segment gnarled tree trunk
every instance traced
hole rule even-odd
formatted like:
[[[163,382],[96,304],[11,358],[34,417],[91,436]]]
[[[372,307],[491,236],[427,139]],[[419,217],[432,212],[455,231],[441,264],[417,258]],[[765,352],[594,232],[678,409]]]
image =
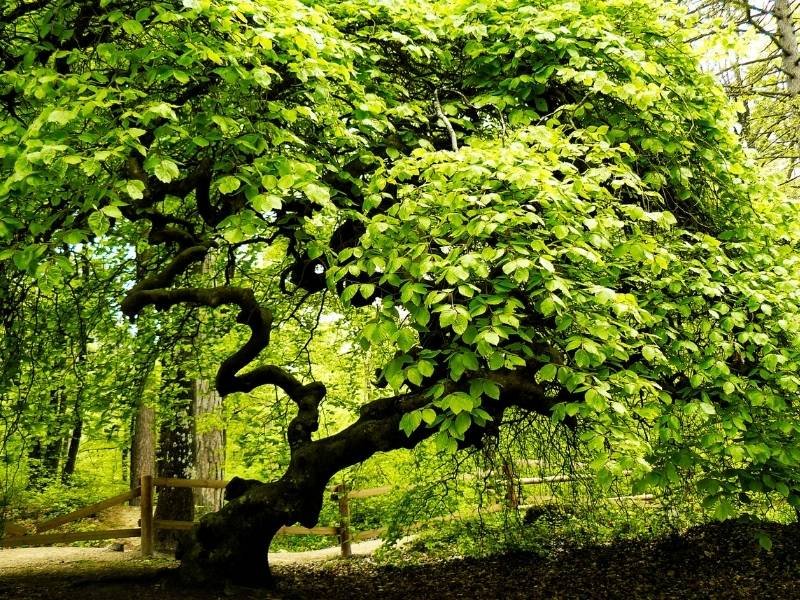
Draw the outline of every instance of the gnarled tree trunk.
[[[216,388],[222,396],[235,392],[248,393],[263,385],[272,385],[281,389],[297,406],[297,413],[288,426],[287,437],[291,453],[290,463],[281,480],[266,484],[236,479],[228,486],[227,496],[231,501],[218,512],[206,515],[192,533],[191,539],[179,546],[177,556],[181,559],[183,578],[198,584],[230,580],[241,582],[268,582],[270,578],[267,553],[271,540],[281,526],[296,523],[309,527],[316,524],[322,504],[326,484],[338,471],[364,460],[378,452],[411,447],[434,433],[435,429],[419,428],[408,437],[399,428],[403,414],[429,405],[428,387],[410,394],[376,400],[362,406],[359,420],[337,434],[314,441],[311,436],[318,428],[318,408],[326,393],[325,386],[317,382],[304,385],[285,369],[274,365],[262,365],[244,371],[268,345],[273,321],[272,312],[258,303],[252,289],[229,286],[206,288],[170,288],[175,280],[193,264],[203,260],[210,246],[199,242],[196,246],[185,246],[162,271],[143,280],[129,292],[122,304],[124,314],[135,315],[151,304],[162,310],[181,304],[210,307],[233,304],[240,307],[236,322],[250,327],[251,336],[243,346],[222,362],[216,377]],[[535,382],[535,374],[542,365],[533,360],[526,368],[476,373],[480,377],[493,380],[502,390],[499,399],[484,406],[498,424],[506,407],[514,406],[547,414],[554,403],[566,400],[564,391],[550,394],[546,387]],[[484,430],[472,427],[463,445],[479,443]],[[469,380],[445,385],[448,392],[469,388]]]
[[[231,501],[217,513],[205,516],[193,533],[192,539],[178,549],[182,575],[188,581],[201,583],[223,580],[252,583],[269,583],[268,547],[281,526],[297,523],[312,528],[318,520],[327,484],[336,473],[377,453],[412,447],[437,430],[422,428],[407,437],[399,428],[402,414],[426,405],[431,399],[423,392],[377,400],[364,406],[359,419],[340,433],[312,442],[310,435],[316,428],[316,407],[325,394],[324,386],[315,383],[304,386],[298,385],[289,395],[298,403],[298,414],[289,426],[289,439],[292,455],[287,471],[277,482],[263,483],[235,478],[228,486],[225,496]],[[497,382],[503,389],[500,400],[488,408],[497,423],[506,407],[515,406],[546,414],[561,397],[549,396],[544,388],[534,382],[534,366],[526,372],[490,372],[482,375]],[[464,442],[464,446],[479,444],[484,430],[473,429]]]
[[[271,483],[233,479],[225,493],[230,502],[218,512],[206,515],[178,550],[183,578],[196,583],[245,582],[269,582],[268,548],[279,527],[296,523],[309,527],[316,525],[328,481],[338,472],[379,452],[412,447],[437,431],[433,428],[419,427],[408,437],[398,426],[403,415],[431,403],[430,389],[442,379],[436,373],[411,393],[372,401],[361,407],[359,419],[340,433],[320,439],[311,440],[319,425],[319,405],[326,393],[323,383],[301,383],[285,368],[270,364],[252,365],[269,343],[274,314],[258,302],[253,289],[228,285],[213,287],[173,287],[179,277],[186,275],[194,265],[202,262],[214,244],[186,228],[164,223],[162,216],[126,210],[132,219],[147,218],[154,224],[149,236],[151,243],[176,243],[176,254],[160,271],[144,278],[130,290],[120,306],[124,314],[133,317],[149,306],[163,311],[178,305],[212,308],[234,304],[239,310],[235,321],[251,329],[248,341],[220,364],[214,385],[222,397],[232,393],[249,393],[262,386],[270,385],[281,389],[298,408],[286,431],[291,455],[289,466],[281,479]],[[482,406],[497,425],[505,409],[513,406],[547,415],[555,403],[573,399],[562,387],[536,383],[536,373],[544,363],[533,359],[522,369],[475,372],[473,376],[491,380],[501,389],[500,398]],[[207,223],[216,225],[221,217],[208,204],[209,178],[188,178],[184,185],[194,185],[199,209]],[[470,427],[462,444],[466,446],[479,444],[487,429]],[[459,383],[445,383],[445,393],[468,390],[471,382],[464,377]],[[305,290],[320,290],[315,280]]]

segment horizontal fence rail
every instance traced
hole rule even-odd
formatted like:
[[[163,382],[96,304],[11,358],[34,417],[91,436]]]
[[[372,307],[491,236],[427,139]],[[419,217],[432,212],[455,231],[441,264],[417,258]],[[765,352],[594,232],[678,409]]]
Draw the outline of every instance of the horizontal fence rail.
[[[152,482],[154,486],[161,487],[188,488],[203,488],[222,489],[226,487],[229,482],[225,480],[197,479],[160,478],[155,476]]]
[[[197,523],[192,521],[154,519],[153,506],[154,489],[158,487],[223,489],[229,482],[224,480],[163,478],[146,475],[141,478],[141,485],[128,491],[57,517],[33,525],[34,532],[20,525],[8,522],[4,524],[4,537],[0,539],[0,547],[41,546],[69,542],[141,537],[141,555],[149,556],[153,555],[155,530],[190,531]],[[321,526],[310,528],[298,526],[283,526],[276,535],[313,535],[339,537],[342,556],[351,556],[351,543],[384,536],[389,529],[383,527],[362,531],[350,531],[350,501],[388,494],[394,490],[393,485],[352,490],[340,483],[332,488],[331,499],[339,503],[339,522],[337,526]],[[516,490],[522,486],[583,481],[591,476],[584,474],[564,474],[534,477],[515,477],[504,467],[502,477],[506,479],[506,503],[491,504],[478,510],[462,511],[412,524],[411,530],[417,530],[429,523],[452,521],[480,514],[490,514],[510,508],[522,510],[557,500],[556,496],[536,496],[537,504],[522,504]],[[45,532],[138,497],[140,498],[140,528],[44,534]],[[604,501],[628,501],[646,503],[656,499],[652,494],[608,497]]]
[[[60,543],[66,543],[70,542],[139,537],[141,534],[141,528],[125,529],[63,533],[49,534],[37,534],[18,536],[0,539],[0,547],[43,546]]]

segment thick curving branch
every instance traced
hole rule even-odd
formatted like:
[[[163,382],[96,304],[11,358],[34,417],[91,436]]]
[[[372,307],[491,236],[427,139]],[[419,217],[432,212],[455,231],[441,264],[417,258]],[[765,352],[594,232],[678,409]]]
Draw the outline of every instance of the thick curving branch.
[[[400,430],[399,423],[404,413],[424,407],[431,401],[426,389],[406,394],[379,399],[364,405],[357,420],[339,433],[294,447],[286,473],[279,480],[269,483],[234,478],[226,490],[226,497],[231,501],[217,513],[206,515],[192,533],[192,538],[181,546],[178,552],[183,577],[188,581],[198,583],[226,581],[267,583],[270,579],[267,552],[271,541],[281,526],[299,523],[307,527],[314,527],[319,517],[327,483],[340,470],[358,463],[379,452],[412,447],[437,432],[435,428],[420,428],[408,436]],[[554,393],[546,386],[536,383],[534,375],[540,365],[532,363],[523,369],[476,373],[476,376],[490,379],[502,387],[500,397],[485,406],[499,423],[506,408],[515,407],[547,415],[556,403],[568,399],[565,392]],[[446,383],[446,392],[469,388],[469,380]]]
[[[312,434],[318,429],[318,408],[326,392],[325,386],[320,383],[303,384],[286,370],[274,365],[262,365],[240,375],[241,371],[256,359],[269,343],[273,318],[272,312],[258,304],[252,289],[229,286],[210,288],[186,288],[166,289],[191,263],[201,260],[208,248],[200,246],[183,250],[162,272],[145,279],[130,291],[122,304],[122,313],[133,317],[149,305],[163,311],[179,303],[212,308],[228,304],[240,306],[236,321],[251,328],[251,336],[245,344],[221,363],[216,376],[216,388],[222,396],[237,392],[249,392],[263,385],[274,385],[282,389],[298,408],[298,415],[291,421],[287,433],[290,446],[293,450],[310,442]]]
[[[121,306],[123,313],[130,317],[136,316],[147,304],[156,304],[156,301],[148,301],[158,297],[157,292],[168,291],[163,289],[171,286],[177,277],[185,273],[189,266],[195,263],[202,262],[208,252],[210,245],[200,245],[187,248],[178,253],[167,265],[163,270],[143,279],[135,286],[131,290],[123,301]],[[174,302],[163,308],[168,307],[178,302]]]

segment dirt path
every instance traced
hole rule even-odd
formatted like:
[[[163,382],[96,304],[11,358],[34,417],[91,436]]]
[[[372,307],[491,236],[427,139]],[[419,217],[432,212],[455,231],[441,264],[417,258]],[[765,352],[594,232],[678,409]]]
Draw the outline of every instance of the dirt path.
[[[35,548],[24,548],[4,549],[0,550],[0,577],[4,574],[16,571],[22,571],[30,569],[39,569],[57,565],[74,563],[84,561],[93,561],[106,562],[126,560],[133,556],[132,552],[117,552],[102,548],[58,547],[37,547]]]
[[[341,551],[339,546],[312,551],[298,552],[289,552],[283,551],[270,553],[269,558],[270,564],[294,564],[311,562],[323,560],[333,559],[341,556]],[[381,539],[376,539],[352,544],[351,548],[353,556],[371,556],[383,543]],[[403,543],[402,539],[399,543]]]
[[[100,562],[118,562],[141,558],[137,546],[126,547],[124,552],[110,550],[106,548],[50,547],[0,549],[0,575],[36,570],[50,569],[55,566],[89,561]],[[300,564],[337,558],[340,554],[339,546],[319,550],[300,552],[288,552],[284,551],[270,553],[270,564]],[[379,539],[352,544],[352,552],[354,556],[369,556],[377,550],[383,542]],[[171,563],[171,557],[161,555],[160,559]]]

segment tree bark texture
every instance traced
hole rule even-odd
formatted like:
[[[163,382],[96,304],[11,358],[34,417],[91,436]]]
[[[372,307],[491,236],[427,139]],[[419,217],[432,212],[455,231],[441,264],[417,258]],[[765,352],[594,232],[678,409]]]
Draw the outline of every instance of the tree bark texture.
[[[169,406],[168,413],[163,416],[161,422],[157,455],[157,469],[159,477],[187,479],[191,477],[193,464],[192,419],[192,397],[193,385],[181,365],[177,367],[175,377],[171,382],[170,395],[175,394]],[[191,488],[160,487],[157,492],[157,502],[155,512],[155,520],[167,520],[194,521],[194,498]],[[156,549],[165,550],[174,549],[176,543],[184,533],[168,530],[156,530]],[[175,353],[180,357],[186,357],[185,353]]]
[[[781,67],[786,77],[786,90],[792,96],[800,96],[800,49],[794,17],[796,17],[795,13],[798,9],[798,4],[789,0],[774,0],[773,15],[776,21],[776,27],[777,43],[781,52]]]
[[[224,479],[225,453],[225,430],[223,424],[223,400],[208,378],[201,376],[193,381],[194,447],[195,475],[199,479]],[[194,492],[195,504],[201,507],[204,512],[218,510],[222,507],[224,490],[220,489],[196,488]],[[202,261],[199,270],[199,276],[202,282],[211,280],[215,253],[210,251]],[[205,345],[202,314],[193,343],[198,364],[202,364],[201,355]]]
[[[132,430],[130,456],[130,483],[131,489],[139,486],[142,475],[155,475],[155,412],[152,406],[146,405],[141,398],[140,403],[132,424]],[[139,499],[135,498],[130,501],[130,506],[139,506]]]
[[[83,421],[80,409],[80,403],[76,400],[74,408],[74,425],[69,443],[66,460],[62,472],[62,483],[67,483],[74,473],[76,466],[79,448],[82,435]]]
[[[209,380],[200,378],[193,381],[194,442],[195,474],[198,479],[224,479],[226,441],[224,428],[218,425],[222,417],[222,398],[213,387]],[[218,489],[196,488],[194,492],[196,505],[203,507],[203,511],[218,511],[222,506],[224,490]]]

